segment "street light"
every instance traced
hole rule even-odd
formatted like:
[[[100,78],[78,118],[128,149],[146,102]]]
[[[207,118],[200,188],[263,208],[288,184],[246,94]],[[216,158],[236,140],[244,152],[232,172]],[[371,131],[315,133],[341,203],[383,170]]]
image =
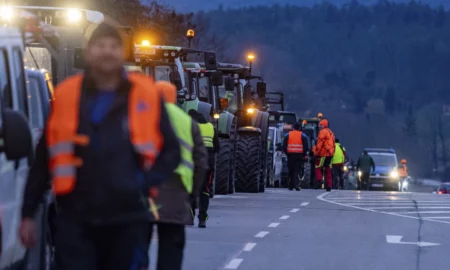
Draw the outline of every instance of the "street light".
[[[255,58],[255,55],[252,53],[248,53],[247,55],[247,59],[249,63],[249,72],[251,76],[252,68],[252,64]]]

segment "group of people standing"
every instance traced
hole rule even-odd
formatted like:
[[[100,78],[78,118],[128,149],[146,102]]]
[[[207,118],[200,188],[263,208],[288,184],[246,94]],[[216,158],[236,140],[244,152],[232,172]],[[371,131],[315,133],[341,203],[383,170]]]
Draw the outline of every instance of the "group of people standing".
[[[22,243],[29,249],[38,243],[38,225],[35,220],[37,210],[50,187],[55,197],[55,215],[52,219],[52,242],[55,251],[54,268],[60,270],[143,270],[148,268],[149,262],[148,252],[153,233],[153,227],[157,225],[159,242],[157,270],[181,270],[185,243],[185,225],[194,225],[195,209],[199,208],[198,227],[206,227],[211,182],[214,166],[214,154],[220,148],[215,128],[199,113],[192,111],[188,114],[176,106],[177,96],[176,88],[168,82],[156,82],[150,77],[143,74],[125,72],[124,67],[124,45],[119,31],[111,25],[102,22],[93,32],[86,48],[85,57],[88,68],[82,73],[68,78],[57,86],[51,112],[43,134],[36,147],[35,161],[30,170],[25,190],[21,224],[19,233]]]

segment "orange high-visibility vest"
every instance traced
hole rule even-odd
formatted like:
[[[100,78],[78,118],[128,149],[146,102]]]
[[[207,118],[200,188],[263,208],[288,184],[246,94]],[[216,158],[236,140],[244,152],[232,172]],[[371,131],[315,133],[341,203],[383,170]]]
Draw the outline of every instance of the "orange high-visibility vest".
[[[402,177],[406,177],[408,176],[407,167],[406,165],[401,165],[399,169],[398,170],[399,176]]]
[[[75,156],[75,149],[76,145],[85,145],[89,144],[89,137],[81,134],[77,134],[79,123],[79,108],[83,75],[77,75],[67,79],[60,84],[55,91],[55,98],[50,116],[47,125],[47,144],[49,151],[49,170],[52,175],[52,186],[53,192],[57,195],[62,195],[70,193],[74,189],[76,182],[76,168],[81,166],[83,162],[80,158]],[[163,138],[159,130],[160,124],[160,97],[157,90],[153,89],[154,83],[150,77],[136,73],[129,73],[128,78],[132,86],[129,95],[129,101],[128,122],[131,141],[137,153],[141,156],[142,166],[144,170],[149,170],[154,162],[162,146]]]
[[[302,136],[302,132],[295,130],[289,132],[288,139],[287,152],[290,153],[303,153],[304,149],[303,148]]]

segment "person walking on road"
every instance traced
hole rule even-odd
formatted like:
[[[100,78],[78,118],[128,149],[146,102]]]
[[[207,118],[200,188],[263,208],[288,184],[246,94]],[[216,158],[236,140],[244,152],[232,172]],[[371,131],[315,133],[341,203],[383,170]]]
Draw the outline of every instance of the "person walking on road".
[[[88,67],[85,72],[68,78],[57,87],[51,113],[42,136],[37,145],[35,162],[31,168],[25,190],[20,231],[21,242],[29,249],[37,243],[37,233],[34,218],[38,206],[51,183],[58,207],[55,219],[54,245],[55,249],[55,269],[64,270],[96,269],[135,270],[147,269],[148,261],[148,247],[149,221],[159,218],[152,199],[157,196],[157,187],[171,176],[181,159],[179,142],[172,128],[162,99],[151,78],[137,73],[127,73],[122,66],[124,62],[124,49],[120,34],[117,29],[106,23],[101,23],[93,32],[87,46],[85,57]],[[154,166],[156,158],[163,160]]]
[[[359,190],[368,190],[369,188],[370,174],[370,170],[375,171],[375,164],[372,158],[365,149],[363,155],[359,157],[356,167],[358,174],[360,174],[360,179]]]
[[[335,153],[333,157],[332,163],[333,187],[336,189],[343,189],[344,187],[344,179],[343,175],[344,173],[343,169],[345,161],[346,156],[346,152],[344,147],[340,144],[339,139],[335,138]]]
[[[158,251],[157,270],[182,270],[183,253],[185,245],[185,225],[189,225],[192,219],[190,209],[190,195],[197,196],[204,181],[204,177],[208,169],[208,154],[203,142],[198,123],[176,105],[177,98],[177,94],[175,86],[166,81],[156,82],[156,87],[160,90],[166,102],[166,108],[171,122],[179,141],[182,160],[170,178],[162,183],[160,187],[158,197],[154,200],[159,209],[159,219],[156,223],[158,230],[158,240],[159,244]],[[149,236],[152,237],[153,227],[153,223]],[[157,159],[156,164],[161,161]]]
[[[408,178],[407,163],[406,159],[402,159],[400,164],[399,167],[398,171],[400,180],[400,188],[402,189],[404,185],[405,179]]]
[[[286,134],[284,138],[283,147],[283,152],[287,155],[289,175],[290,179],[289,184],[289,190],[293,190],[294,188],[298,191],[302,190],[301,189],[301,184],[298,177],[304,165],[306,155],[309,151],[309,145],[308,143],[309,139],[306,134],[300,131],[301,129],[301,124],[297,122],[293,127],[294,130]]]
[[[200,113],[190,109],[189,114],[195,119],[196,119],[199,125],[204,144],[208,152],[209,158],[209,169],[206,173],[206,176],[201,189],[201,193],[199,195],[199,201],[196,197],[192,197],[192,202],[191,206],[192,212],[192,217],[195,218],[195,210],[198,202],[199,214],[198,216],[199,222],[198,227],[202,228],[206,228],[206,222],[208,218],[209,199],[212,198],[212,183],[214,175],[215,163],[215,155],[220,149],[220,144],[217,132],[212,124],[206,120],[204,116]]]
[[[331,191],[332,183],[332,170],[331,172],[332,164],[332,159],[334,155],[335,151],[335,137],[332,131],[328,127],[329,125],[328,120],[324,119],[319,122],[319,127],[320,131],[318,135],[317,143],[313,148],[314,155],[317,157],[315,166],[316,182],[316,189],[320,188],[322,184],[323,174],[326,182],[325,187],[327,191]]]

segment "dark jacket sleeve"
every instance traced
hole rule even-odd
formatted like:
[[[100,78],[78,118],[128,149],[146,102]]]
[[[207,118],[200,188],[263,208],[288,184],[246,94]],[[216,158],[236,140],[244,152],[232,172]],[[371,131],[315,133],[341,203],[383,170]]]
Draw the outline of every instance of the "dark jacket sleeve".
[[[162,148],[151,170],[146,174],[147,182],[150,186],[157,185],[170,177],[181,161],[180,145],[177,137],[173,129],[167,112],[164,105],[163,101],[161,100],[160,128],[161,133],[164,136],[164,140]]]
[[[358,158],[356,166],[356,169],[359,170],[360,166],[360,158]]]
[[[310,151],[309,141],[309,137],[304,133],[302,133],[302,142],[305,155]]]
[[[35,154],[35,158],[34,163],[30,169],[24,193],[24,200],[22,208],[22,218],[34,218],[37,209],[40,203],[43,201],[45,193],[50,189],[50,183],[51,179],[48,167],[48,150],[46,144],[46,134],[45,130],[37,145]]]
[[[371,156],[370,158],[371,166],[373,170],[374,172],[375,170],[375,164]]]
[[[287,154],[287,150],[288,140],[289,137],[287,133],[284,137],[283,142],[283,151],[286,155]]]
[[[214,130],[213,145],[213,149],[214,153],[217,153],[220,149],[220,141],[218,136],[218,132],[215,128]]]
[[[209,168],[208,161],[208,153],[206,148],[204,145],[203,141],[198,124],[192,119],[192,135],[194,143],[193,155],[194,165],[194,176],[192,196],[197,196],[199,193],[203,183],[206,173]]]

